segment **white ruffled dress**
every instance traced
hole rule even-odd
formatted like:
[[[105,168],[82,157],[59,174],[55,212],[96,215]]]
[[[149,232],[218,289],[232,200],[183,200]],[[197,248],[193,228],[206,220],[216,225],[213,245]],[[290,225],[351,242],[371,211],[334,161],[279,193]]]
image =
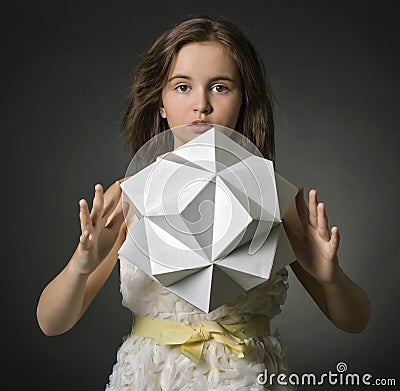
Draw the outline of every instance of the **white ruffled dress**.
[[[274,336],[251,338],[244,358],[238,358],[223,344],[217,342],[213,339],[206,341],[200,361],[196,364],[180,353],[180,347],[158,346],[153,339],[132,335],[127,336],[117,354],[117,361],[110,376],[106,391],[175,391],[188,390],[192,391],[215,390],[221,391],[266,390],[292,390],[289,386],[281,386],[267,387],[259,384],[258,375],[266,370],[268,374],[288,373],[284,351],[275,332]],[[133,314],[154,318],[167,319],[187,325],[198,326],[202,321],[213,320],[231,324],[248,321],[253,315],[266,316],[271,319],[281,312],[280,306],[285,303],[287,287],[287,270],[283,269],[268,281],[252,289],[231,302],[207,314],[198,309],[169,291],[125,259],[120,259],[121,292],[124,306],[131,310]]]

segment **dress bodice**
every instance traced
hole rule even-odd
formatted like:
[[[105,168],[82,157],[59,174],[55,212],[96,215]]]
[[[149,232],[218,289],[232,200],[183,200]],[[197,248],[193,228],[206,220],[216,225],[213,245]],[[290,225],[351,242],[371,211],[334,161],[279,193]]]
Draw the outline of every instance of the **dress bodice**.
[[[275,332],[274,335],[250,338],[245,357],[241,359],[229,351],[226,345],[213,339],[205,341],[201,360],[196,364],[181,353],[180,346],[157,345],[154,339],[130,334],[124,341],[117,354],[117,362],[114,366],[106,391],[131,391],[135,390],[172,391],[188,390],[197,391],[224,391],[265,390],[264,386],[257,381],[258,375],[266,370],[275,374],[287,372],[285,353],[281,346],[278,336]],[[244,322],[253,317],[266,316],[271,319],[281,311],[280,306],[285,302],[287,287],[287,269],[282,269],[266,282],[250,290],[228,303],[209,313],[205,313],[174,294],[143,272],[130,262],[121,257],[120,264],[121,291],[123,299],[123,305],[137,315],[163,319],[168,319],[190,326],[197,326],[206,320],[215,320],[224,324]],[[293,389],[288,386],[272,387],[271,390],[288,391]]]
[[[120,258],[121,291],[123,299],[123,305],[128,308],[135,314],[153,318],[168,319],[183,323],[199,323],[205,320],[216,320],[226,323],[236,323],[246,321],[255,316],[265,316],[271,319],[281,312],[280,306],[284,303],[288,286],[287,281],[288,274],[285,267],[265,282],[246,292],[230,302],[217,308],[209,313],[205,313],[179,297],[151,278],[126,259]]]

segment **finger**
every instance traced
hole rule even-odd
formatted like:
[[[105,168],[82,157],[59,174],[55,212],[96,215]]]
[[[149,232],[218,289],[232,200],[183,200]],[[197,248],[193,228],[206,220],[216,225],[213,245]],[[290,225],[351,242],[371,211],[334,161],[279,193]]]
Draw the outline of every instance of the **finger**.
[[[95,195],[94,197],[92,209],[90,215],[92,222],[93,226],[97,226],[96,225],[98,221],[101,217],[103,213],[104,200],[103,189],[101,185],[97,184],[95,187]]]
[[[92,227],[92,223],[91,221],[87,203],[86,200],[82,199],[79,201],[80,211],[79,213],[81,230],[82,233],[87,230],[90,231]]]
[[[318,218],[317,216],[318,223],[317,230],[321,238],[322,238],[327,241],[331,240],[330,239],[328,223],[328,220],[325,211],[325,207],[324,203],[319,203],[317,206],[317,210]]]
[[[105,204],[103,212],[103,217],[108,217],[112,212],[118,204],[120,200],[122,191],[120,187],[119,182],[117,181],[114,187],[113,193],[111,197]]]
[[[90,234],[89,231],[83,231],[83,232],[80,237],[80,243],[85,251],[89,246],[89,238]]]
[[[304,227],[308,226],[309,220],[309,212],[306,204],[304,198],[304,189],[303,187],[299,187],[299,191],[297,195],[296,196],[296,207],[299,218]]]
[[[332,236],[331,237],[331,243],[332,247],[336,253],[337,251],[339,246],[340,240],[340,236],[338,227],[332,227],[331,232]]]
[[[311,189],[309,193],[309,207],[308,205],[309,211],[309,217],[310,223],[313,227],[317,227],[318,221],[317,204],[318,206],[317,197],[317,192],[315,189]]]

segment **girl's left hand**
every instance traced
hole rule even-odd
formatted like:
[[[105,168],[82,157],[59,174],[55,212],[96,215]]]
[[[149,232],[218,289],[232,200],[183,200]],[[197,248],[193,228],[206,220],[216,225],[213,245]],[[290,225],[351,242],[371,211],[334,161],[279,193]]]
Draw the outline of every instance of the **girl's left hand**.
[[[333,227],[330,235],[328,224],[328,220],[325,211],[325,205],[317,201],[317,190],[310,190],[309,195],[309,207],[308,209],[304,199],[304,191],[301,186],[295,200],[296,206],[297,214],[303,228],[303,232],[296,228],[292,216],[285,216],[283,222],[285,229],[298,261],[305,270],[319,282],[333,282],[340,268],[337,254],[340,238],[337,226]]]

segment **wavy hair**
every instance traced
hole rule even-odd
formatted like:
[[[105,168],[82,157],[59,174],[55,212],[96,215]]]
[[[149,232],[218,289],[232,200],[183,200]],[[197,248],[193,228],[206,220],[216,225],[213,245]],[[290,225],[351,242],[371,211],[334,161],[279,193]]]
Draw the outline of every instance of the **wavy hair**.
[[[208,42],[216,42],[224,46],[234,61],[239,71],[242,82],[243,100],[235,130],[245,136],[258,148],[265,158],[274,161],[275,157],[274,127],[272,97],[263,62],[254,47],[236,25],[225,19],[212,19],[206,16],[193,17],[173,26],[162,34],[153,44],[147,53],[143,55],[136,67],[133,81],[127,102],[127,109],[122,121],[122,133],[125,138],[126,145],[133,156],[146,142],[156,135],[168,129],[168,122],[160,116],[159,109],[162,105],[161,95],[169,73],[171,64],[179,51],[183,46],[191,43]]]

